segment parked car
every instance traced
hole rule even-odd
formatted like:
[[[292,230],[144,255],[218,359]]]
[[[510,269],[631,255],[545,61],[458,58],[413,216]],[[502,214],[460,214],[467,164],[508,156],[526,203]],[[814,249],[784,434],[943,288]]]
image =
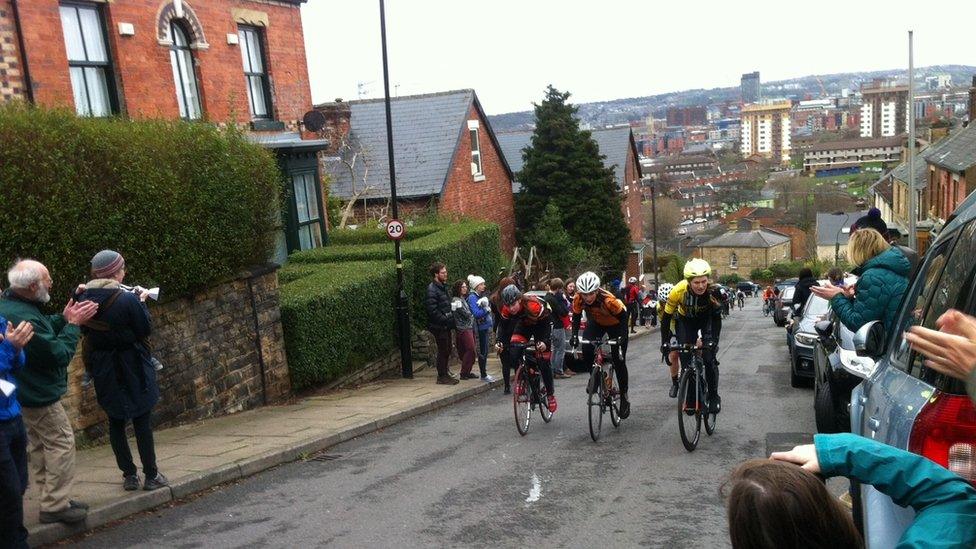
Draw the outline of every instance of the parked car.
[[[739,282],[736,286],[736,290],[741,290],[746,296],[751,297],[755,294],[757,287],[756,285],[749,281]]]
[[[773,313],[773,319],[775,324],[780,327],[785,327],[788,321],[790,313],[792,312],[792,300],[795,289],[795,284],[782,289],[776,301]]]
[[[792,387],[798,387],[812,381],[814,377],[814,346],[818,337],[814,325],[830,312],[829,301],[811,294],[804,307],[802,316],[794,318],[787,327],[787,341],[790,354],[790,383]]]
[[[870,322],[855,332],[854,343],[858,355],[845,369],[864,380],[851,393],[851,424],[853,432],[927,457],[972,482],[976,481],[976,409],[966,393],[962,382],[940,375],[925,366],[924,357],[912,349],[901,335],[914,324],[935,329],[936,319],[951,307],[969,314],[976,314],[976,264],[972,259],[976,254],[976,195],[971,195],[949,219],[936,240],[931,244],[902,300],[897,320],[892,328],[885,329],[880,322]],[[870,486],[861,486],[855,493],[855,507],[862,511],[866,547],[894,547],[914,515],[913,510],[898,506],[891,499]]]
[[[815,329],[818,335],[814,348],[814,413],[818,432],[823,433],[850,432],[850,403],[852,390],[861,382],[860,378],[849,373],[845,366],[858,359],[853,342],[855,334],[839,321],[831,310],[824,318],[815,324]],[[852,276],[846,281],[847,285],[856,284],[857,278]]]

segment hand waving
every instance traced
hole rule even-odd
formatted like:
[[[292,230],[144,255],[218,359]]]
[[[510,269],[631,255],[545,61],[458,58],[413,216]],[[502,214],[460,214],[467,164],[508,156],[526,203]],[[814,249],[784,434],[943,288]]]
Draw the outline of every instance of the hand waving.
[[[34,334],[33,325],[26,321],[20,322],[15,329],[12,323],[8,321],[5,332],[0,338],[0,340],[5,339],[19,351],[27,344]]]

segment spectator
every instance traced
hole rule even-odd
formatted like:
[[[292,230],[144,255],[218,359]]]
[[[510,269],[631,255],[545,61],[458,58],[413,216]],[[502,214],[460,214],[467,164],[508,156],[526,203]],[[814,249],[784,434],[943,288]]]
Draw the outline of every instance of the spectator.
[[[815,435],[814,444],[795,447],[792,451],[773,453],[770,460],[751,460],[739,466],[726,484],[729,530],[733,548],[863,547],[864,543],[849,514],[827,490],[823,482],[815,475],[848,477],[863,484],[868,484],[890,497],[901,506],[914,508],[915,516],[898,543],[898,547],[975,547],[976,542],[976,490],[966,480],[921,456],[855,435],[845,434]]]
[[[27,435],[21,416],[21,409],[17,399],[15,379],[11,374],[24,366],[26,359],[23,349],[33,336],[33,326],[27,322],[20,322],[16,328],[1,316],[0,325],[5,331],[0,337],[0,382],[0,432],[0,547],[21,549],[27,547],[28,532],[23,523],[23,496],[28,485],[27,456]]]
[[[892,233],[887,226],[881,216],[881,211],[877,208],[871,208],[866,215],[858,219],[851,227],[851,233],[860,229],[869,228],[878,231],[884,239],[903,253],[910,263],[909,280],[911,279],[919,263],[919,257],[916,251],[906,246],[897,245],[895,242],[897,235]]]
[[[120,289],[126,273],[125,261],[120,253],[104,249],[94,256],[91,262],[91,279],[78,299],[88,299],[99,304],[98,313],[82,327],[86,339],[83,348],[83,359],[87,370],[93,381],[98,402],[108,417],[110,442],[117,464],[123,476],[123,489],[129,491],[140,489],[140,480],[132,456],[126,433],[126,426],[131,421],[145,478],[141,488],[148,491],[168,486],[168,479],[158,471],[150,413],[159,399],[159,389],[147,339],[151,333],[151,320],[145,302],[149,292],[132,293]]]
[[[570,326],[569,305],[563,292],[564,284],[563,279],[555,278],[548,282],[549,290],[544,298],[553,312],[553,325],[551,335],[552,340],[551,353],[551,364],[554,378],[566,379],[571,377],[575,374],[564,369],[567,338],[565,329]]]
[[[818,285],[818,280],[814,278],[811,268],[805,267],[799,271],[798,276],[799,279],[796,285],[793,300],[793,308],[797,316],[801,316],[807,300],[811,294],[811,288]]]
[[[829,270],[827,274],[827,278],[830,283],[835,286],[842,287],[845,285],[845,273],[840,267],[834,267]]]
[[[455,341],[459,359],[461,363],[460,379],[465,380],[479,378],[472,371],[475,358],[475,342],[474,338],[475,320],[467,302],[468,290],[467,282],[458,279],[452,287],[452,300],[451,305],[455,327]]]
[[[493,320],[496,333],[496,345],[502,365],[502,369],[504,385],[504,394],[510,394],[510,379],[512,367],[509,349],[514,323],[510,322],[504,322],[501,314],[504,304],[503,305],[501,294],[504,288],[514,284],[514,279],[510,277],[505,277],[500,280],[495,292],[491,295],[490,302],[492,308]]]
[[[98,305],[92,301],[78,302],[70,300],[60,315],[44,315],[40,306],[50,301],[50,290],[53,284],[48,269],[36,260],[20,260],[8,272],[9,288],[0,300],[0,315],[13,323],[30,322],[35,335],[25,347],[26,363],[15,375],[18,386],[18,397],[27,431],[32,477],[39,486],[40,522],[45,523],[61,522],[72,523],[83,521],[87,515],[87,505],[70,499],[75,475],[75,442],[71,425],[60,399],[67,392],[67,368],[75,353],[80,334],[79,326],[90,319],[97,311]]]
[[[971,398],[976,402],[976,319],[951,308],[941,315],[936,322],[937,331],[919,326],[910,327],[905,337],[912,347],[926,356],[925,366],[946,375],[965,381]]]
[[[468,275],[469,292],[467,301],[476,323],[477,351],[481,380],[488,383],[495,382],[494,378],[488,374],[486,369],[489,346],[489,338],[493,325],[493,321],[489,299],[487,295],[484,278],[474,275]]]
[[[456,384],[460,381],[452,375],[448,368],[452,348],[451,337],[451,332],[454,328],[454,319],[451,306],[451,298],[446,286],[448,276],[446,267],[443,263],[435,262],[430,266],[430,273],[433,279],[427,289],[425,305],[428,321],[428,329],[435,338],[437,349],[436,367],[438,376],[436,383],[450,385]]]
[[[571,280],[566,282],[565,289],[565,296],[567,300],[571,303],[576,294],[576,285],[575,280]]]
[[[636,333],[636,327],[639,310],[639,295],[640,289],[637,283],[637,277],[630,277],[624,290],[624,302],[627,308],[630,326],[630,333]]]
[[[812,287],[811,292],[831,302],[831,306],[840,321],[851,331],[856,331],[867,322],[881,320],[887,330],[892,330],[902,296],[907,288],[910,265],[908,260],[899,249],[891,247],[875,229],[860,229],[851,235],[848,245],[848,258],[855,267],[854,273],[860,277],[855,287],[841,288],[829,284],[825,287]]]

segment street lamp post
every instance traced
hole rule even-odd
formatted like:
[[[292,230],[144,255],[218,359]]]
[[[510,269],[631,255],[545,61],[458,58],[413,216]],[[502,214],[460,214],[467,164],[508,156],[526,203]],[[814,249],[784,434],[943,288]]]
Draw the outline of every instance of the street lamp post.
[[[402,251],[400,239],[394,239],[394,246],[396,275],[397,280],[395,303],[396,322],[398,335],[401,359],[401,375],[405,378],[413,378],[410,338],[410,326],[407,296],[404,287],[404,281]],[[391,211],[393,219],[399,219],[396,186],[391,104],[388,65],[384,0],[379,0],[380,14],[383,72],[384,76],[385,108],[391,196]]]
[[[656,214],[656,183],[648,178],[650,182],[651,192],[652,218],[652,247],[654,271],[654,277],[655,289],[659,287],[658,270],[659,270],[657,248]]]
[[[845,227],[848,220],[849,222],[849,217],[842,213],[837,213],[834,215],[845,215],[845,221],[841,225],[835,235],[835,267],[839,262],[839,238]]]

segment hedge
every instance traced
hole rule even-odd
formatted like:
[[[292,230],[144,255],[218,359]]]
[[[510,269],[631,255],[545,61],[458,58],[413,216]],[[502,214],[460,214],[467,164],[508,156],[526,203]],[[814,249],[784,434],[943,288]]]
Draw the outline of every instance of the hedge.
[[[393,262],[344,262],[302,266],[301,270],[312,271],[301,278],[281,286],[281,313],[292,386],[298,389],[334,380],[361,367],[371,360],[384,356],[396,348],[393,309],[396,280]],[[404,261],[405,275],[413,276],[412,264]]]
[[[234,275],[250,265],[266,263],[272,250],[275,221],[281,194],[281,180],[274,158],[267,150],[250,143],[236,130],[220,130],[209,124],[174,121],[135,121],[77,117],[72,111],[43,109],[14,104],[0,107],[0,261],[6,263],[17,257],[33,257],[48,265],[55,284],[51,294],[55,306],[62,305],[71,287],[88,279],[91,256],[103,248],[117,249],[126,257],[129,282],[162,287],[164,297],[184,295]]]
[[[334,229],[328,234],[329,245],[355,245],[389,243],[390,241],[385,231],[381,229],[358,229],[354,230],[346,229]],[[444,228],[442,225],[421,225],[406,228],[405,241],[415,240],[432,234]]]

